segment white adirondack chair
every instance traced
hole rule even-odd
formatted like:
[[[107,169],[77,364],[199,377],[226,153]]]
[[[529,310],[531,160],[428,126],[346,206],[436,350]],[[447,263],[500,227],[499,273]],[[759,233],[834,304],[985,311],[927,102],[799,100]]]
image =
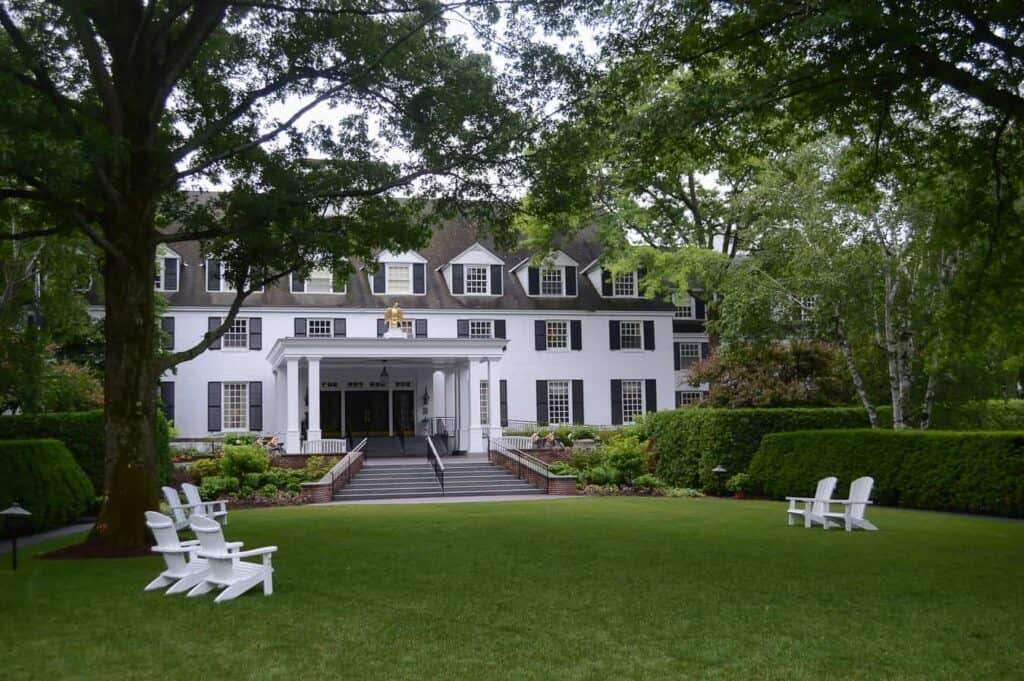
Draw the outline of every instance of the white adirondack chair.
[[[178,491],[171,487],[167,486],[161,488],[171,512],[175,531],[179,530],[189,528],[189,517],[195,513],[201,513],[202,506],[195,506],[190,503],[182,504]]]
[[[220,525],[211,519],[198,515],[191,518],[191,528],[200,541],[198,556],[207,560],[210,568],[201,581],[188,592],[189,597],[203,595],[215,589],[224,589],[215,599],[216,603],[233,599],[262,582],[264,595],[273,594],[272,567],[272,554],[277,551],[277,546],[270,546],[233,553],[229,551]],[[262,563],[258,564],[240,559],[255,556],[262,556]]]
[[[167,568],[144,588],[145,592],[170,586],[166,594],[184,593],[202,581],[209,569],[207,560],[196,555],[199,549],[199,540],[180,541],[172,519],[164,514],[148,510],[145,514],[147,524],[153,535],[157,545],[152,548],[153,553],[162,554]],[[229,551],[236,552],[243,546],[243,542],[233,542],[226,545]]]
[[[789,526],[793,526],[798,518],[803,518],[803,523],[806,528],[812,527],[815,523],[824,526],[826,522],[824,514],[830,509],[828,505],[837,483],[837,477],[827,477],[819,480],[814,497],[810,498],[802,497],[785,497],[790,503],[787,513]],[[804,508],[797,508],[802,503]]]
[[[866,506],[873,503],[869,500],[874,481],[872,477],[864,476],[853,481],[850,488],[849,499],[841,500],[834,500],[830,503],[841,504],[845,507],[842,512],[833,512],[829,510],[824,513],[825,523],[823,528],[828,529],[830,524],[839,527],[843,527],[849,532],[856,528],[872,531],[877,531],[877,527],[864,518]]]
[[[202,501],[198,487],[189,483],[183,483],[181,487],[189,506],[200,509],[192,512],[206,516],[215,520],[223,526],[227,526],[227,518],[228,514],[226,501]]]

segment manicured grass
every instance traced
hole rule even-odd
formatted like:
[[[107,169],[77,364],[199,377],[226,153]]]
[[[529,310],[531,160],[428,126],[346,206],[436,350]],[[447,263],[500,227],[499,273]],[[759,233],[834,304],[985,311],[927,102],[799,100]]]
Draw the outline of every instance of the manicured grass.
[[[868,513],[883,531],[856,534],[786,527],[782,504],[768,502],[673,499],[602,498],[520,503],[286,508],[232,513],[227,535],[251,546],[276,544],[276,593],[268,599],[256,592],[226,604],[141,591],[160,568],[157,558],[84,561],[28,560],[12,575],[7,556],[0,556],[0,671],[3,679],[518,679],[1021,679],[1020,648],[1024,635],[1024,523],[877,508]]]

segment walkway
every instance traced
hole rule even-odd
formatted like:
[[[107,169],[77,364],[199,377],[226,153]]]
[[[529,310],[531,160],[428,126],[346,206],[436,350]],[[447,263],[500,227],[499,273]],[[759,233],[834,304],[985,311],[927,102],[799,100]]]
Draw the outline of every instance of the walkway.
[[[93,522],[72,525],[41,533],[18,538],[19,549],[26,546],[30,546],[51,540],[87,531],[93,527]],[[10,553],[11,549],[11,541],[8,539],[0,542],[0,554]]]

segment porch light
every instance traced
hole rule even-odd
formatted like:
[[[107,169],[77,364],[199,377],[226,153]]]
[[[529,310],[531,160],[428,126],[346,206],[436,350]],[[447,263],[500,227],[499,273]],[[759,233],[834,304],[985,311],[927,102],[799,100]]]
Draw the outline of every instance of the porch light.
[[[430,396],[428,392],[428,390],[425,386],[424,391],[424,392],[422,396],[422,402],[424,406],[428,406],[429,404]]]
[[[10,507],[0,512],[11,535],[12,549],[12,571],[17,571],[17,536],[18,526],[29,519],[32,514],[17,503],[13,503]]]

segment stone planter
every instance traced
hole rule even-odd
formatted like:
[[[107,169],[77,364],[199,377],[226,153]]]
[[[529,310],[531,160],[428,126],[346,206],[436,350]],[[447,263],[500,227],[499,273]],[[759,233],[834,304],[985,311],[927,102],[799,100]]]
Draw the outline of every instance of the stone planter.
[[[573,441],[572,449],[578,449],[582,451],[588,451],[594,449],[597,445],[598,441],[594,439],[578,439]]]

